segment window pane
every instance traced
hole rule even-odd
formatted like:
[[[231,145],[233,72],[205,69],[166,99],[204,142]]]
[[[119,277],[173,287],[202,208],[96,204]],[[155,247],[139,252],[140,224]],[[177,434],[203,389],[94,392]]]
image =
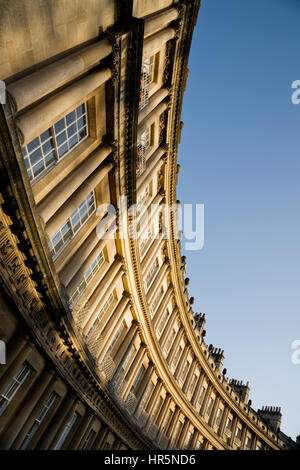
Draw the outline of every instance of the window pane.
[[[55,159],[54,153],[50,152],[54,148],[53,143],[53,139],[50,137],[42,146],[42,139],[38,138],[35,139],[23,148],[24,159],[27,170],[28,175],[30,180],[40,175],[44,169],[48,167]],[[49,130],[48,130],[43,133],[44,139],[50,135]],[[49,154],[52,156],[47,158],[47,154]]]
[[[35,148],[39,146],[39,139],[38,137],[36,138],[27,145],[28,151],[29,152],[30,152],[35,149]]]
[[[58,150],[58,154],[60,158],[65,154],[67,153],[68,149],[67,144],[63,144]]]
[[[68,132],[68,137],[72,136],[76,131],[76,124],[72,124],[72,125],[68,127],[67,134]]]
[[[55,132],[56,134],[63,130],[65,126],[64,119],[59,120],[56,124],[55,122],[54,126]]]
[[[40,148],[39,148],[33,152],[30,156],[30,161],[32,165],[36,164],[42,157],[42,153]]]
[[[74,147],[78,142],[78,140],[77,135],[75,135],[71,137],[69,141],[69,144],[70,148]]]
[[[55,155],[55,154],[52,150],[52,152],[48,154],[45,158],[46,167],[50,165],[50,164],[56,160]]]
[[[65,222],[57,233],[53,237],[49,244],[50,251],[52,256],[55,256],[61,249],[65,247],[68,242],[75,236],[82,226],[95,211],[94,197],[94,193],[92,191],[88,196],[79,206],[73,213],[70,217],[67,222]],[[92,200],[93,204],[93,211],[90,213],[88,213],[87,208],[87,202]]]
[[[72,113],[67,114],[66,118],[67,124],[68,125],[75,121],[76,117],[75,116],[75,110],[71,112]]]
[[[44,169],[45,168],[43,160],[42,162],[41,160],[38,164],[33,167],[34,178],[35,177],[37,177]]]
[[[40,135],[42,142],[43,142],[50,138],[51,136],[49,128],[48,130],[47,130],[41,134],[41,137]]]
[[[97,257],[95,261],[93,261],[91,265],[85,273],[78,286],[72,294],[69,300],[71,305],[78,299],[80,295],[83,291],[88,285],[97,273],[104,262],[104,256],[102,251]]]
[[[80,117],[85,111],[85,107],[83,104],[81,105],[78,107],[77,107],[76,111],[77,117]]]
[[[57,137],[56,135],[56,141],[58,146],[59,146],[65,142],[67,137],[66,136],[66,132],[64,132],[60,133]]]
[[[85,116],[84,116],[78,120],[78,128],[81,128],[85,125],[86,121]]]
[[[67,155],[77,145],[88,136],[87,117],[87,113],[86,102],[69,113],[58,121],[50,128],[44,131],[41,135],[30,142],[22,149],[28,176],[31,181],[45,170],[58,159],[60,159]],[[53,137],[55,134],[55,140]],[[33,168],[36,164],[37,166]]]
[[[42,146],[43,150],[44,154],[45,154],[49,153],[52,149],[52,146],[51,141],[48,140],[43,146],[43,148]]]
[[[16,393],[25,381],[29,374],[31,369],[27,363],[24,363],[3,392],[1,393],[0,398],[0,416],[1,416],[13,398]]]
[[[79,135],[80,140],[81,140],[87,135],[87,131],[85,126],[84,128],[80,130]]]

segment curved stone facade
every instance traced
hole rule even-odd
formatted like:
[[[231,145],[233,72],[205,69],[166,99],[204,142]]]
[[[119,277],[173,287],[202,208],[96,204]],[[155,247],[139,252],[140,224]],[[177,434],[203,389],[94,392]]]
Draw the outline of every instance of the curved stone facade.
[[[180,115],[188,72],[187,65],[190,46],[200,1],[153,0],[113,2],[101,1],[102,7],[99,11],[91,0],[87,0],[78,12],[51,10],[46,29],[52,30],[52,40],[40,47],[38,41],[45,41],[45,30],[36,32],[31,17],[43,23],[45,13],[39,5],[29,7],[26,1],[15,7],[7,1],[6,16],[23,12],[23,24],[6,34],[17,37],[15,55],[2,65],[8,101],[1,111],[1,200],[0,223],[1,318],[0,337],[7,346],[6,363],[0,367],[0,448],[6,449],[287,449],[293,445],[280,431],[280,409],[268,408],[255,412],[248,401],[249,386],[227,378],[223,369],[224,352],[204,342],[205,314],[194,314],[186,286],[185,270],[176,223],[177,150],[182,126]],[[35,36],[29,45],[25,39],[28,26]],[[140,204],[137,211],[132,210],[133,204]],[[146,215],[152,209],[149,221]]]

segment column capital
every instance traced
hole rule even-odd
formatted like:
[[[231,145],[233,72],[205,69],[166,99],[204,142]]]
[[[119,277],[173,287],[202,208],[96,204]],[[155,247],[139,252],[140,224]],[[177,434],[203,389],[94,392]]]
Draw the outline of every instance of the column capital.
[[[139,324],[137,320],[138,319],[133,318],[131,323],[130,328],[138,328]]]
[[[161,148],[166,152],[169,152],[169,144],[165,142],[166,143],[161,144]]]

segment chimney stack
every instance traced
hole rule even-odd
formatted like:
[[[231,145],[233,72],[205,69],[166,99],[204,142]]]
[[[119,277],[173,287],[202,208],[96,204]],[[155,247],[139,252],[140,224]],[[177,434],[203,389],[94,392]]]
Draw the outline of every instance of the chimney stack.
[[[244,384],[241,380],[239,381],[235,379],[231,379],[229,383],[237,394],[240,396],[241,399],[245,404],[248,400],[249,394],[250,392],[249,384],[248,380],[246,384]]]
[[[256,412],[259,414],[259,415],[266,423],[270,425],[275,432],[277,432],[280,430],[281,420],[282,415],[281,412],[281,408],[279,407],[264,406]]]

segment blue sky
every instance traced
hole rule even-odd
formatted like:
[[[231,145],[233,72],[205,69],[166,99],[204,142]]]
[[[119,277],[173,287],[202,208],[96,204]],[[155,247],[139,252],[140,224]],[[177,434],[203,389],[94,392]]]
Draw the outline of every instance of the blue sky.
[[[291,343],[300,337],[300,218],[300,106],[291,103],[291,85],[294,80],[300,80],[300,0],[203,0],[193,38],[189,64],[190,73],[184,98],[182,117],[184,124],[179,152],[181,170],[179,175],[178,196],[182,203],[203,203],[205,207],[205,244],[201,251],[182,251],[187,257],[187,275],[190,279],[189,294],[195,297],[194,311],[206,312],[206,342],[225,350],[225,365],[229,377],[250,382],[250,397],[255,410],[263,405],[281,406],[283,415],[281,429],[293,438],[300,433],[300,365],[294,365],[291,360]]]

